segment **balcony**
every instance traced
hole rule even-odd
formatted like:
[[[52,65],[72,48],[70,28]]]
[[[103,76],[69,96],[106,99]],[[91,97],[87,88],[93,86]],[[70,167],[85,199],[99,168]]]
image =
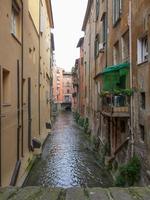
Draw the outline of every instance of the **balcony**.
[[[112,117],[128,117],[130,116],[129,112],[130,98],[129,96],[123,95],[108,95],[104,97],[102,97],[102,113],[107,116]]]

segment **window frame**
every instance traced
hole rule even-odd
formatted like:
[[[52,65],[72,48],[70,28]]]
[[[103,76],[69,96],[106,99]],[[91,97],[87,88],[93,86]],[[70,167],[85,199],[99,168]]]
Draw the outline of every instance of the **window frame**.
[[[118,22],[120,19],[122,12],[122,0],[113,0],[113,10],[112,8],[113,14],[113,25],[115,26]]]
[[[21,42],[21,9],[18,3],[14,0],[12,0],[11,16],[11,33],[15,38],[16,40],[17,38],[17,41]]]

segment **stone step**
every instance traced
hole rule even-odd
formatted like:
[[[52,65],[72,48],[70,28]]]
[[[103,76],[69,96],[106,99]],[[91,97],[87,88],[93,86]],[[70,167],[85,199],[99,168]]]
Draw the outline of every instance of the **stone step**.
[[[115,188],[117,187],[111,188],[106,188],[108,189],[102,188],[81,188],[77,187],[66,189],[58,188],[38,187],[26,187],[22,188],[14,187],[8,187],[4,188],[0,188],[0,200],[150,200],[150,187],[141,187],[121,188]]]

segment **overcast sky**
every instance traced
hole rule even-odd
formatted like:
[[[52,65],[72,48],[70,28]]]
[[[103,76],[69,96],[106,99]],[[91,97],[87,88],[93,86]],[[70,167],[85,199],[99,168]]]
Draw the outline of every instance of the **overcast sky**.
[[[52,0],[53,13],[54,21],[54,25],[55,27],[53,31],[54,32],[55,42],[55,54],[56,62],[57,66],[63,68],[68,71],[70,71],[74,64],[75,60],[75,59],[79,57],[79,50],[75,48],[77,44],[80,37],[83,36],[83,32],[81,32],[82,25],[84,17],[87,4],[87,0]]]

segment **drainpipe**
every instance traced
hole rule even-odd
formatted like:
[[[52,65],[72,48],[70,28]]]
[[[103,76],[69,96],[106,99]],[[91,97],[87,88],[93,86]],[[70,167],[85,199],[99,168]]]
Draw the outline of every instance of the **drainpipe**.
[[[2,82],[1,77],[1,65],[0,68],[0,187],[1,185],[1,174],[2,176],[1,171],[1,166],[2,162],[1,158],[2,160],[1,153],[1,146],[2,142],[1,142],[2,128],[1,127],[2,123],[1,122],[2,112],[1,107],[2,109],[2,105],[1,101],[2,97],[1,90],[2,92],[1,88],[2,90],[1,85],[1,80]]]
[[[40,85],[41,87],[40,80],[40,74],[41,64],[40,60],[41,60],[40,52],[41,48],[40,41],[40,24],[41,10],[41,1],[39,1],[39,65],[38,80],[38,96],[39,94],[38,98],[38,102],[39,108],[38,107],[39,112],[39,136],[40,134],[41,125],[40,127],[41,116],[40,115],[41,115],[40,100]]]
[[[129,44],[130,48],[130,88],[133,89],[133,76],[132,72],[133,74],[132,63],[132,2],[133,1],[129,0],[129,40],[130,46]],[[130,109],[130,123],[131,139],[131,157],[133,157],[134,151],[134,140],[133,125],[133,110],[134,112],[133,105],[133,96],[131,96]]]
[[[17,161],[19,161],[20,155],[20,151],[19,153],[20,147],[20,77],[19,79],[20,75],[20,64],[18,59],[17,61]]]
[[[107,63],[108,53],[108,30],[109,32],[108,25],[108,0],[106,0],[106,30],[107,28],[106,32],[107,30],[106,35],[106,56],[105,67],[107,67]]]
[[[24,7],[23,5],[23,1],[21,2],[22,4],[22,62],[21,77],[21,115],[22,127],[21,136],[22,134],[21,145],[21,154],[23,158],[24,154],[24,150],[23,152],[24,146],[24,133],[23,126],[24,128],[23,123],[23,94],[24,96],[23,91],[23,73],[24,59],[24,53],[23,55],[24,49],[24,40],[23,42],[24,36],[24,21],[23,17],[24,13],[23,10],[24,12],[23,7]]]

